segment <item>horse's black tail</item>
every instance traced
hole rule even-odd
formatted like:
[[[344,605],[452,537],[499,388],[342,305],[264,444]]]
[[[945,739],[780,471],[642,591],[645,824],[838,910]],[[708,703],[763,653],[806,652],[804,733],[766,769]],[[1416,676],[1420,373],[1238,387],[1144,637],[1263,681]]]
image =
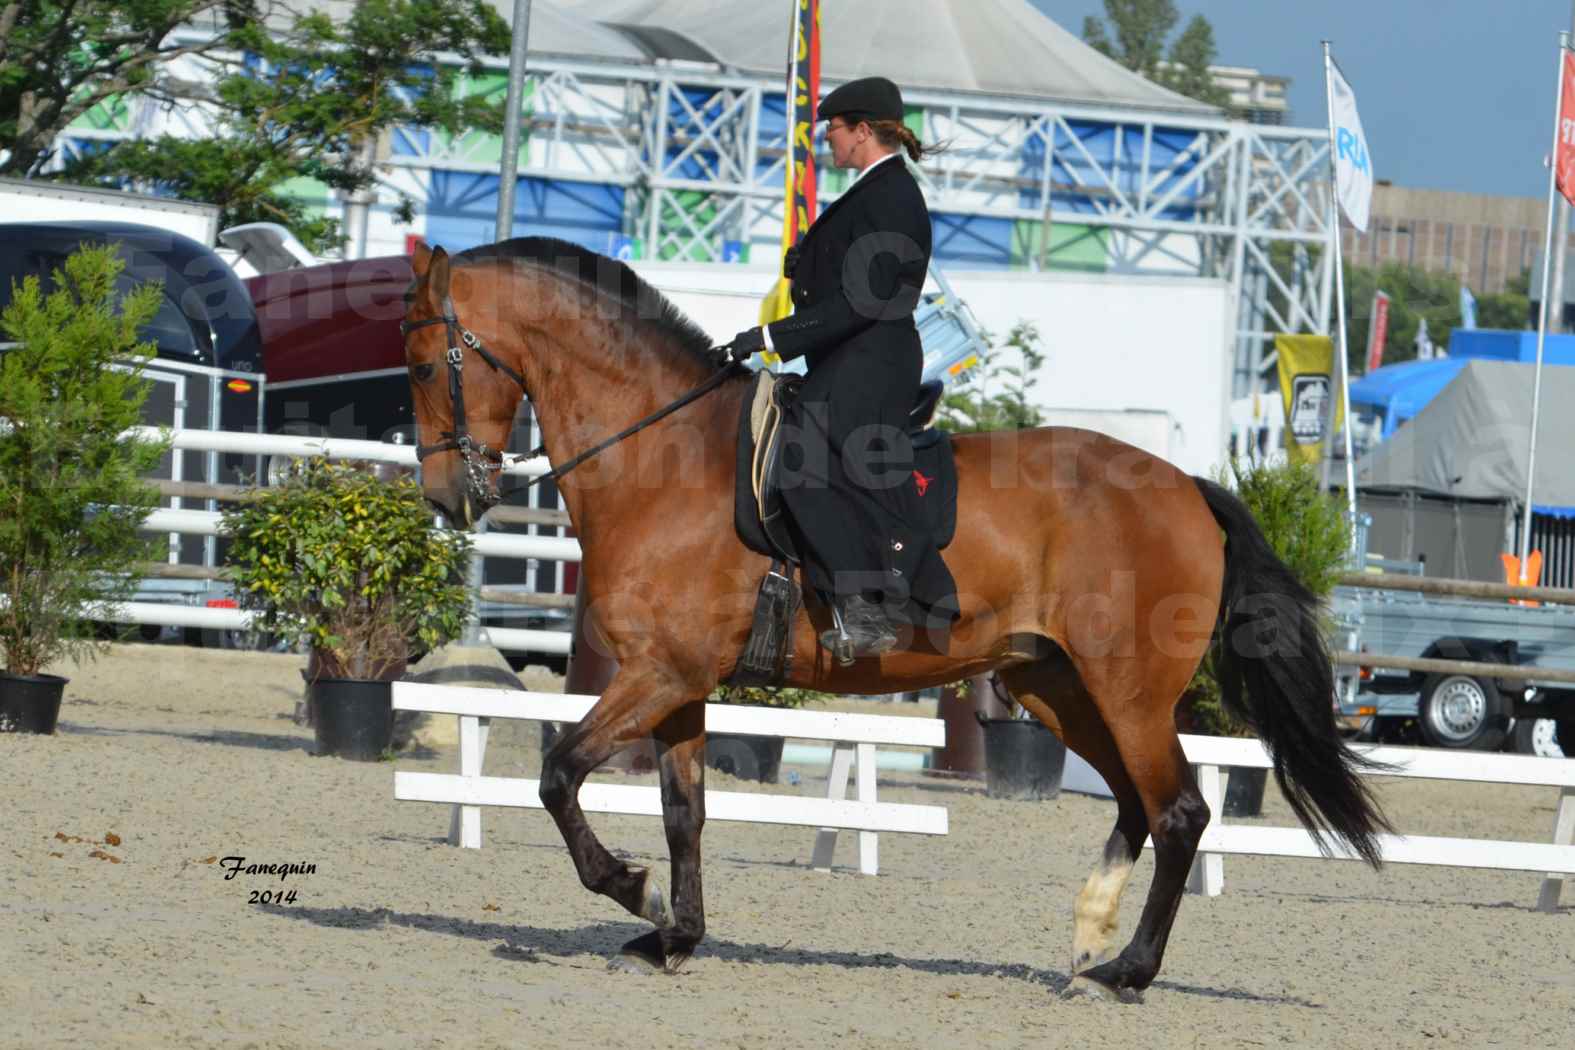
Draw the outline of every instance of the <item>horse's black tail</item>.
[[[1215,658],[1223,704],[1228,712],[1253,728],[1273,756],[1275,779],[1298,818],[1327,853],[1326,834],[1344,839],[1358,855],[1376,867],[1382,862],[1376,835],[1391,828],[1358,771],[1383,768],[1348,749],[1338,733],[1334,715],[1334,668],[1319,622],[1319,601],[1277,556],[1247,506],[1226,488],[1204,478],[1194,479],[1226,537],[1226,564]]]

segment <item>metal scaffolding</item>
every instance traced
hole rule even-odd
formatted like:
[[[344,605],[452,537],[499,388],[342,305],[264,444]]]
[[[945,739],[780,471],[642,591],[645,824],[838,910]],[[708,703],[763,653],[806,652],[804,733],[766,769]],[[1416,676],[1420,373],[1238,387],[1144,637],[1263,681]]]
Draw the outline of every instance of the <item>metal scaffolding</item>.
[[[1111,273],[1188,275],[1227,281],[1234,315],[1232,398],[1271,388],[1273,332],[1329,332],[1332,301],[1326,130],[1256,125],[1213,117],[1055,101],[913,91],[905,97],[922,140],[949,146],[918,172],[937,223],[937,256],[965,266],[975,241],[995,265],[1032,269],[1091,268]],[[618,187],[623,191],[622,235],[639,240],[643,258],[722,262],[779,245],[787,129],[780,81],[700,63],[670,61],[636,64],[532,55],[522,98],[519,176]],[[443,136],[417,127],[398,130],[378,153],[386,183],[408,190],[430,171],[498,174],[502,140],[494,135]],[[144,103],[70,132],[75,139],[114,139],[164,128],[200,134],[204,122],[189,115],[143,112]],[[471,88],[502,93],[506,65],[498,60]],[[822,200],[834,199],[847,179],[824,168]]]

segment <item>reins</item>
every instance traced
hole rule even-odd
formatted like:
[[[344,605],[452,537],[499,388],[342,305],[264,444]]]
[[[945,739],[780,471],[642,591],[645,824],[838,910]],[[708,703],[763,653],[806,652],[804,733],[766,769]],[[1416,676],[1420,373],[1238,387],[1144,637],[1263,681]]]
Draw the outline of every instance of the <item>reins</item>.
[[[480,461],[484,459],[502,468],[511,460],[517,462],[547,454],[543,444],[526,453],[509,455],[471,440],[464,410],[462,376],[464,347],[474,350],[490,367],[511,377],[528,396],[524,377],[488,351],[477,337],[458,321],[451,299],[445,295],[441,316],[412,322],[400,321],[401,332],[404,337],[417,330],[441,324],[446,327],[450,395],[453,408],[454,430],[441,432],[442,440],[432,445],[417,445],[416,452],[418,463],[438,452],[459,451],[465,464],[474,495],[486,499],[485,468]],[[671,403],[551,470],[526,482],[522,489],[561,478],[584,462],[711,392],[733,373],[732,365],[724,365],[702,383]]]

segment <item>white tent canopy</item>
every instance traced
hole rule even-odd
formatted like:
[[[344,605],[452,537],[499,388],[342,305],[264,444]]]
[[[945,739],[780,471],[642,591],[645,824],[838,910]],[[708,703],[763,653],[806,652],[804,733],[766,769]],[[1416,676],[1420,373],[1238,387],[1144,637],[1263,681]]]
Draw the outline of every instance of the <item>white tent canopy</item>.
[[[858,3],[827,3],[822,6],[822,77],[836,82],[874,74],[888,76],[905,88],[924,88],[1184,112],[1194,115],[1218,110],[1152,83],[1097,52],[1023,0],[862,0]],[[686,38],[723,65],[755,72],[782,73],[787,65],[789,5],[767,0],[557,0],[533,4],[533,10],[561,10],[608,25],[628,27],[646,45]],[[537,42],[536,16],[532,14],[531,51],[548,50],[547,41]],[[492,0],[507,19],[512,8],[510,0]],[[651,57],[691,58],[696,55],[668,54]]]

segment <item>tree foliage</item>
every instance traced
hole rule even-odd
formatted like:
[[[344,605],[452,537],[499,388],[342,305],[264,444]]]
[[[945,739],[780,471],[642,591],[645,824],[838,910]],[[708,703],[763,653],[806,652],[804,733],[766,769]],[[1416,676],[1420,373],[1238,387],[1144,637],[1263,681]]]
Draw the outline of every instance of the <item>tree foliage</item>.
[[[140,524],[159,499],[156,489],[141,479],[158,465],[168,442],[121,439],[121,432],[136,424],[151,385],[141,374],[155,347],[137,339],[137,330],[154,316],[162,294],[156,283],[125,289],[119,279],[125,267],[115,245],[82,248],[53,273],[51,289],[32,276],[14,288],[0,328],[16,345],[0,354],[0,645],[8,671],[29,676],[65,654],[80,658],[94,653],[88,617],[100,603],[115,604],[133,593],[135,562],[152,559],[155,542],[139,532]]]
[[[1211,24],[1199,14],[1191,20],[1172,46],[1170,52],[1170,64],[1161,82],[1181,94],[1215,106],[1228,107],[1230,100],[1229,92],[1215,82],[1210,69],[1217,56],[1217,48]]]
[[[1179,15],[1172,0],[1104,0],[1105,19],[1090,15],[1084,21],[1084,41],[1129,69],[1152,80],[1157,74],[1160,60],[1164,57],[1164,44],[1179,20]],[[1114,32],[1114,40],[1108,35],[1106,23]]]
[[[49,160],[53,142],[73,123],[97,106],[145,98],[186,109],[207,126],[204,136],[125,140],[72,159],[63,174],[72,180],[118,186],[128,183],[171,196],[220,204],[224,226],[253,221],[279,221],[315,250],[331,250],[339,241],[338,223],[319,216],[289,190],[291,181],[307,177],[331,189],[354,193],[373,184],[378,144],[391,127],[408,124],[451,134],[502,128],[501,103],[456,91],[458,77],[478,69],[480,56],[507,54],[510,28],[486,0],[361,0],[338,22],[319,10],[298,15],[279,0],[142,0],[132,3],[0,1],[0,175],[34,175]],[[203,63],[208,75],[181,74],[179,59]]]
[[[981,351],[979,362],[961,376],[944,397],[938,413],[938,423],[949,430],[962,433],[1020,429],[1040,426],[1043,421],[1042,413],[1028,399],[1037,381],[1036,371],[1044,364],[1045,356],[1040,350],[1037,328],[1032,322],[1021,321],[1012,328],[1003,344]],[[982,340],[989,346],[994,340],[985,332]]]
[[[1416,336],[1422,319],[1427,321],[1429,340],[1437,347],[1446,348],[1452,331],[1461,325],[1459,278],[1452,274],[1431,272],[1399,262],[1385,262],[1375,268],[1344,261],[1344,275],[1348,357],[1353,376],[1361,374],[1366,368],[1366,350],[1371,326],[1374,289],[1381,289],[1391,297],[1383,365],[1415,360]],[[1530,326],[1529,274],[1524,272],[1509,278],[1504,291],[1476,295],[1477,325],[1485,329],[1522,330]],[[1296,283],[1295,245],[1280,241],[1270,246],[1270,263],[1279,279],[1289,288]],[[1321,252],[1315,248],[1303,253],[1301,281],[1316,280]],[[1285,297],[1271,281],[1268,303],[1279,316],[1292,320]]]
[[[470,607],[465,578],[471,544],[464,533],[434,530],[420,488],[408,477],[388,483],[359,467],[309,459],[282,485],[267,488],[257,500],[225,510],[220,531],[233,539],[227,558],[244,607],[261,612],[259,627],[290,642],[305,641],[348,677],[375,681],[407,657],[412,643],[429,650],[456,639],[463,630]]]
[[[268,0],[140,0],[130,3],[95,0],[0,0],[0,149],[9,154],[0,159],[0,175],[27,176],[47,160],[53,141],[73,122],[102,103],[122,95],[179,91],[171,79],[170,62],[185,55],[216,53],[232,46],[228,34],[234,26],[267,18],[275,6]],[[179,26],[197,27],[197,32],[178,40],[172,35]]]
[[[1429,341],[1441,348],[1447,347],[1451,332],[1461,324],[1459,279],[1451,274],[1435,273],[1392,261],[1375,268],[1345,265],[1348,356],[1353,376],[1365,370],[1367,346],[1371,324],[1374,288],[1381,289],[1391,297],[1383,364],[1412,361],[1417,357],[1416,338],[1421,320],[1426,319]],[[1477,297],[1477,326],[1520,330],[1528,326],[1529,301],[1526,294],[1527,275],[1511,278],[1505,291]]]
[[[460,75],[479,72],[482,55],[507,53],[510,29],[485,0],[363,0],[340,22],[318,11],[296,17],[286,29],[249,19],[230,30],[231,54],[209,57],[218,79],[198,97],[212,118],[212,134],[198,140],[173,136],[118,142],[104,152],[85,155],[66,169],[73,181],[142,184],[173,196],[219,204],[223,226],[263,220],[285,224],[309,248],[322,252],[339,246],[339,222],[313,213],[285,184],[305,176],[339,192],[358,192],[373,185],[379,139],[397,125],[415,125],[452,134],[473,130],[499,131],[503,125],[501,103],[457,91]],[[437,63],[440,53],[461,57],[467,67]]]
[[[1104,0],[1105,17],[1090,16],[1084,19],[1083,40],[1116,62],[1154,82],[1202,102],[1223,107],[1229,104],[1229,94],[1215,83],[1208,69],[1217,56],[1213,27],[1202,15],[1194,16],[1166,52],[1166,42],[1181,18],[1172,0]]]

